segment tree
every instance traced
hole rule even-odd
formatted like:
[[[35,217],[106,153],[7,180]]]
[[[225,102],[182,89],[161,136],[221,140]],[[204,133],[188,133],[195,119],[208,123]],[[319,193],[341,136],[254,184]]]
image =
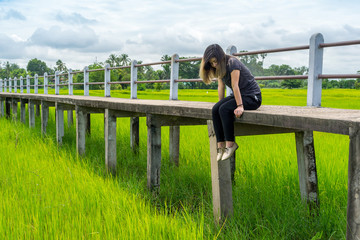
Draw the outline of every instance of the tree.
[[[130,64],[131,63],[131,59],[129,58],[127,54],[121,54],[119,58],[119,62],[121,66],[125,66]]]
[[[356,81],[355,85],[355,89],[360,89],[360,78],[357,78]],[[360,70],[356,72],[358,73],[356,74],[360,74]]]
[[[105,62],[110,64],[111,67],[120,66],[120,59],[117,55],[116,57],[116,54],[110,54],[108,58]]]
[[[53,68],[55,69],[53,70],[62,72],[64,71],[66,72],[67,71],[67,67],[66,67],[65,63],[64,63],[59,59],[60,60],[57,60],[56,65],[57,66]]]
[[[163,69],[163,73],[161,74],[159,74],[160,79],[170,79],[171,67],[171,65],[167,63],[165,64],[161,64],[161,65]],[[161,57],[161,61],[169,61],[171,60],[171,56],[170,56],[166,54]]]
[[[262,76],[264,73],[263,64],[264,60],[267,55],[268,54],[257,54],[253,55],[248,55],[240,56],[239,58],[242,63],[249,68],[249,69],[254,76]],[[242,52],[248,52],[246,51],[239,51]]]
[[[27,70],[31,76],[35,76],[33,75],[38,74],[40,76],[42,76],[46,71],[47,73],[48,68],[45,62],[42,61],[37,59],[38,58],[34,58],[29,61],[27,65]]]
[[[268,69],[264,69],[264,73],[265,72],[267,76],[275,76],[294,75],[303,75],[306,71],[307,73],[307,68],[303,67],[292,69],[289,65],[283,64],[279,66],[280,65],[276,65],[272,64]],[[281,83],[281,87],[286,88],[292,89],[293,88],[298,88],[302,86],[304,82],[300,79],[291,79],[293,80],[287,79],[289,80],[283,80]]]

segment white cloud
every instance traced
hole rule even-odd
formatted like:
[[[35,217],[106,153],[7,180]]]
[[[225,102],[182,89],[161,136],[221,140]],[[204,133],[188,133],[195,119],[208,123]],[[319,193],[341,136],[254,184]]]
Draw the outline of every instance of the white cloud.
[[[358,19],[360,4],[356,1],[339,2],[334,0],[295,0],[291,1],[279,0],[238,1],[225,0],[223,1],[187,0],[172,1],[162,0],[107,0],[89,3],[84,0],[73,1],[67,0],[58,1],[32,0],[3,1],[0,10],[0,19],[2,24],[0,40],[3,45],[0,48],[0,62],[17,58],[22,51],[23,61],[36,57],[50,64],[55,59],[62,59],[69,68],[73,65],[82,66],[91,63],[97,57],[98,61],[103,61],[112,53],[118,54],[125,53],[134,59],[146,62],[159,61],[161,56],[165,54],[171,55],[177,53],[181,56],[200,56],[208,44],[217,43],[226,48],[230,45],[234,45],[240,50],[258,50],[303,45],[307,45],[312,34],[318,32],[323,33],[325,42],[342,41],[360,39],[360,23]],[[332,73],[339,70],[350,73],[359,71],[359,51],[355,49],[351,54],[346,51],[329,51],[326,57],[343,60],[334,68],[335,64],[324,70]],[[294,66],[308,62],[303,60],[305,53],[290,53],[280,54],[269,54],[265,61],[269,64],[288,64]],[[9,20],[3,20],[7,13]],[[18,9],[27,9],[23,13]]]
[[[87,27],[83,28],[80,28],[76,30],[71,29],[63,30],[58,26],[54,26],[47,30],[42,28],[38,28],[29,39],[29,44],[44,46],[61,49],[81,49],[88,48],[98,43],[99,38],[93,30]]]
[[[80,14],[78,13],[66,14],[62,12],[60,12],[56,14],[55,19],[58,21],[69,24],[80,25],[94,24],[98,22],[94,19],[90,19],[86,18]]]
[[[4,34],[0,33],[0,50],[1,58],[6,59],[14,59],[22,57],[24,53],[23,52],[25,48],[25,46],[23,42],[19,42],[15,41],[11,38]]]
[[[26,17],[21,13],[20,12],[13,9],[10,9],[3,14],[2,15],[1,19],[6,20],[18,20],[25,21],[26,19]]]

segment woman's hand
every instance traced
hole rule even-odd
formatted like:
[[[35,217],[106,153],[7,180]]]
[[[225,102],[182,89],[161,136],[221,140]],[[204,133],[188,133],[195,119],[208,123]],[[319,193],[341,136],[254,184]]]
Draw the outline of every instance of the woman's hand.
[[[234,113],[237,118],[241,117],[242,113],[243,115],[244,110],[243,106],[241,106],[237,107],[234,111]]]

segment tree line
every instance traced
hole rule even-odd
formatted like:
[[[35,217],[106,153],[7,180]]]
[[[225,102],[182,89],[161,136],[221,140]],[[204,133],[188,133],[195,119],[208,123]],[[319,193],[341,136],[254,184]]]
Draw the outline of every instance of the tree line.
[[[15,63],[0,63],[0,79],[4,79],[26,77],[26,75],[34,76],[36,74],[43,76],[45,72],[49,75],[54,75],[55,71],[64,72],[68,71],[66,64],[61,60],[56,61],[55,67],[49,68],[44,61],[34,58],[28,62],[26,69],[20,67]],[[270,76],[293,75],[304,75],[308,74],[308,68],[304,66],[293,68],[287,64],[277,65],[274,64],[264,69],[264,60],[267,54],[259,54],[257,55],[250,55],[240,56],[239,58],[250,70],[254,76]],[[145,80],[159,80],[170,79],[171,65],[165,62],[159,69],[155,69],[151,66],[146,66],[138,67],[137,73],[138,81]],[[262,80],[258,81],[262,88],[285,88],[289,89],[298,88],[307,88],[307,80],[301,79],[290,79],[288,80]],[[103,68],[108,63],[111,67],[130,66],[131,60],[127,54],[110,54],[108,58],[103,62],[95,62],[89,66],[89,69],[96,69]],[[199,79],[199,73],[200,61],[191,61],[189,62],[181,62],[179,66],[179,79]],[[341,88],[360,89],[360,79],[349,79],[335,80],[323,79],[322,84],[324,89],[335,88]],[[179,89],[217,89],[217,82],[207,85],[202,82],[178,82]],[[113,69],[111,72],[111,81],[122,82],[130,81],[130,68],[124,68],[122,69]],[[142,84],[138,84],[138,90],[153,89],[159,90],[162,89],[169,89],[169,83],[146,83]],[[104,82],[104,72],[90,72],[89,77],[90,82]],[[79,73],[73,76],[73,82],[78,83],[83,82],[83,73]],[[131,85],[125,84],[112,85],[111,89],[126,89]],[[90,89],[102,89],[104,85],[90,85]],[[170,55],[163,55],[160,60],[165,61],[171,60]],[[75,85],[74,89],[82,89],[82,85]],[[60,80],[65,81],[68,77],[62,76]],[[42,78],[39,78],[39,84],[42,84]],[[142,61],[137,61],[138,64],[142,64]],[[74,71],[81,71],[76,69],[71,69]],[[179,59],[186,59],[182,57]]]

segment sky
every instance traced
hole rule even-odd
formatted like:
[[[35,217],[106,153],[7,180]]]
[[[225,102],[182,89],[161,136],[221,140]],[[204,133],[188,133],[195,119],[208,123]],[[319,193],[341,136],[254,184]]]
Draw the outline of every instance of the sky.
[[[161,56],[177,54],[181,57],[201,57],[206,47],[213,43],[217,43],[225,49],[232,44],[239,50],[247,51],[307,45],[311,36],[316,33],[322,33],[326,42],[360,40],[360,0],[255,0],[251,1],[235,0],[195,0],[103,0],[99,1],[69,0],[0,0],[0,62],[16,63],[25,69],[29,60],[36,58],[45,62],[50,67],[54,67],[57,60],[61,59],[68,68],[81,69],[95,62],[103,62],[112,54],[119,55],[125,53],[132,59],[147,63],[160,61]],[[323,73],[356,73],[360,68],[360,44],[355,46],[337,47],[324,49],[324,62]],[[264,63],[265,67],[274,64],[287,64],[293,67],[308,66],[308,50],[292,52],[268,54]]]

